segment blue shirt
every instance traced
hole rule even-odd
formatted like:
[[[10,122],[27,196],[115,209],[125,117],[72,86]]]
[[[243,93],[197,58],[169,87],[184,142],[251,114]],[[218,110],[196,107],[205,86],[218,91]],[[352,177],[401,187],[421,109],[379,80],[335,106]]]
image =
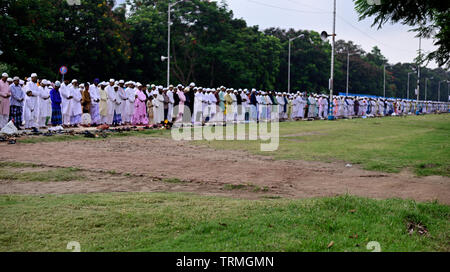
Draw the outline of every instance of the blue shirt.
[[[57,109],[61,110],[61,102],[62,102],[59,90],[53,89],[50,92],[50,97],[52,104],[52,109]]]
[[[11,92],[10,103],[11,106],[23,106],[24,101],[21,99],[24,99],[25,95],[25,94],[23,91],[21,86],[19,85],[11,84],[10,87]],[[18,101],[21,100],[23,101]]]

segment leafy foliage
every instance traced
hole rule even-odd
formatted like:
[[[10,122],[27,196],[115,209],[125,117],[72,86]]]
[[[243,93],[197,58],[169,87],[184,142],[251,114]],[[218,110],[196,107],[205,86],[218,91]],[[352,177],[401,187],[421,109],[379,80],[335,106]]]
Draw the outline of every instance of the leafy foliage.
[[[390,22],[395,23],[400,22],[415,28],[411,30],[418,32],[418,36],[429,38],[435,39],[435,45],[439,47],[436,51],[429,53],[427,57],[428,60],[436,60],[440,66],[445,66],[450,67],[450,2],[438,0],[417,1],[403,0],[382,0],[380,5],[370,5],[368,0],[354,0],[356,5],[356,9],[360,15],[360,19],[374,17],[373,25],[381,28],[385,23]]]
[[[167,63],[161,61],[161,56],[167,56],[167,40],[168,0],[128,0],[126,5],[117,6],[113,0],[83,0],[79,6],[69,6],[66,0],[0,0],[0,23],[3,27],[0,48],[4,53],[0,56],[1,72],[6,71],[13,75],[27,76],[32,72],[37,72],[41,78],[59,79],[58,68],[63,65],[69,68],[68,77],[91,82],[96,77],[107,80],[111,77],[132,79],[145,83],[165,84]],[[313,31],[275,28],[261,30],[256,26],[248,26],[244,20],[235,18],[224,1],[189,0],[178,3],[171,8],[171,82],[186,84],[193,82],[203,86],[214,87],[222,85],[239,88],[273,89],[286,92],[288,77],[288,57],[289,39],[304,33],[304,37],[292,41],[291,66],[291,90],[327,93],[330,68],[331,46],[320,39],[319,33]],[[351,53],[350,58],[349,89],[351,93],[383,95],[383,67],[388,61],[379,48],[375,47],[368,53],[351,41],[337,40],[336,44],[335,89],[339,92],[345,92],[347,80],[347,52]],[[407,77],[415,65],[398,63],[386,69],[387,96],[407,97]],[[449,75],[444,69],[430,70],[422,67],[421,97],[424,97],[424,79],[433,77],[428,86],[428,98],[437,99],[439,81],[447,79]],[[414,73],[410,78],[410,94],[414,93],[417,78]],[[441,83],[441,100],[445,100],[448,85]],[[433,13],[432,18],[443,21],[447,18]],[[361,12],[365,6],[356,0],[356,8]],[[384,23],[387,15],[376,20]],[[364,16],[368,16],[376,11],[368,10]],[[436,35],[446,35],[442,31]]]

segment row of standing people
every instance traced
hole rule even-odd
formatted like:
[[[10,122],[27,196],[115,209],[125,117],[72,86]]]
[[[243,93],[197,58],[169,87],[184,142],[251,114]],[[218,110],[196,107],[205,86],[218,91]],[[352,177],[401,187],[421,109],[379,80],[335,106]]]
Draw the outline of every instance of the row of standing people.
[[[412,100],[335,96],[332,104],[326,95],[298,93],[291,94],[277,92],[227,88],[223,86],[216,88],[207,88],[197,87],[192,83],[186,87],[180,84],[175,87],[171,85],[167,88],[154,85],[144,85],[138,82],[111,79],[107,82],[101,82],[96,78],[93,83],[80,83],[76,80],[53,83],[47,80],[38,80],[37,74],[33,73],[26,81],[16,77],[10,78],[4,73],[0,82],[0,127],[4,126],[8,120],[13,120],[17,127],[23,125],[27,128],[43,128],[49,125],[71,127],[75,127],[81,124],[97,126],[102,124],[113,125],[149,125],[167,123],[199,125],[207,123],[232,123],[275,120],[296,120],[308,118],[326,119],[330,113],[339,118],[358,116],[381,116],[444,112],[449,112],[449,103],[425,101],[417,102]]]

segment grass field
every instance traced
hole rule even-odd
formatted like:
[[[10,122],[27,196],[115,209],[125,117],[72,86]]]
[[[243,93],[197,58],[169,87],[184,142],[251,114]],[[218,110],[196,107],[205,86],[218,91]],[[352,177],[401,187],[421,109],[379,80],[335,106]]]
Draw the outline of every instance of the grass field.
[[[247,150],[254,154],[273,156],[276,159],[296,159],[312,161],[323,161],[327,162],[338,161],[361,165],[364,169],[387,172],[399,172],[405,169],[409,170],[420,176],[435,175],[450,176],[450,114],[436,115],[380,118],[374,119],[360,119],[331,121],[299,122],[286,122],[280,124],[280,142],[279,149],[275,152],[260,152],[260,141],[198,141],[199,144],[204,144],[217,149],[224,149]]]
[[[450,251],[450,206],[437,203],[422,203],[399,199],[375,200],[351,196],[294,200],[277,197],[265,196],[257,200],[248,200],[218,197],[208,197],[185,193],[111,193],[105,194],[53,195],[30,196],[16,195],[0,195],[0,251],[67,251],[66,246],[69,241],[79,241],[82,251],[323,251],[347,251],[368,252],[367,244],[372,241],[379,242],[382,251]],[[193,144],[206,145],[219,150],[228,149],[248,151],[253,154],[268,155],[277,159],[321,161],[359,164],[366,169],[389,172],[408,170],[420,176],[431,175],[450,176],[450,115],[432,115],[398,118],[280,123],[280,149],[275,152],[260,152],[260,141],[198,141]],[[38,165],[8,162],[0,164],[0,180],[11,182],[62,182],[76,180],[84,173],[76,168],[52,168],[40,169]],[[115,133],[111,137],[131,136],[148,137],[170,137],[170,131],[150,131]],[[29,143],[88,139],[81,136],[55,136],[51,137],[35,137],[18,141]],[[239,190],[243,186],[249,190],[264,191],[268,188],[258,188],[247,185],[226,185],[225,190]],[[182,180],[169,177],[161,181],[177,185]]]
[[[347,196],[332,198],[298,200],[270,199],[255,201],[213,197],[203,197],[187,194],[152,193],[148,194],[122,193],[118,194],[22,196],[0,196],[0,251],[66,251],[67,242],[76,241],[80,243],[82,251],[346,251],[368,252],[367,245],[371,240],[380,243],[382,251],[450,251],[449,237],[450,207],[432,203],[418,203],[396,199],[380,201]],[[414,226],[423,226],[427,233],[422,236]],[[409,234],[408,226],[413,226],[413,233]]]

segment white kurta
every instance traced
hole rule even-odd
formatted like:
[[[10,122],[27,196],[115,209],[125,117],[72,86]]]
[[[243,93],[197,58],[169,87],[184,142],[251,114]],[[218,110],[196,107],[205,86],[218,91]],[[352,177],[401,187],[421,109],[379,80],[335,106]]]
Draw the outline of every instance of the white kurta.
[[[127,102],[127,97],[123,88],[119,87],[117,93],[117,102],[120,102],[120,105],[117,106],[116,113],[119,114],[124,114],[125,110],[126,100]]]
[[[169,90],[167,91],[167,95],[169,99],[168,107],[168,111],[167,118],[169,122],[172,122],[173,116],[173,110],[175,101],[174,99],[174,95],[173,91]]]
[[[31,96],[26,95],[26,97],[24,105],[24,113],[25,127],[28,128],[34,127],[38,125],[37,123],[39,115],[39,102],[38,97],[40,94],[39,88],[38,88],[37,84],[29,81],[25,87],[25,93],[26,93],[31,90],[32,94]]]
[[[82,113],[82,108],[81,103],[82,95],[80,89],[77,87],[72,86],[70,89],[71,93],[72,98],[73,96],[71,116],[75,116],[83,114]]]
[[[117,98],[117,94],[115,91],[113,86],[108,86],[105,88],[107,95],[107,103],[108,109],[107,113],[109,116],[113,116],[117,106],[116,102]]]
[[[71,107],[72,103],[72,99],[68,99],[71,95],[71,91],[69,87],[63,83],[60,88],[60,93],[62,102],[61,103],[62,109],[61,107],[62,115],[65,115],[70,116],[70,115],[72,111]]]
[[[51,116],[51,111],[49,110],[50,92],[46,86],[45,88],[40,86],[39,87],[39,94],[38,98],[39,102],[38,101],[39,107],[39,118],[45,118]]]
[[[158,93],[155,99],[153,99],[154,113],[154,120],[155,124],[158,124],[164,121],[164,96]]]
[[[125,91],[125,92],[127,99],[125,105],[125,107],[124,114],[126,118],[125,121],[127,122],[131,122],[131,117],[133,116],[134,112],[134,106],[136,94],[136,90],[133,88],[127,88]],[[130,118],[129,120],[127,119]]]

